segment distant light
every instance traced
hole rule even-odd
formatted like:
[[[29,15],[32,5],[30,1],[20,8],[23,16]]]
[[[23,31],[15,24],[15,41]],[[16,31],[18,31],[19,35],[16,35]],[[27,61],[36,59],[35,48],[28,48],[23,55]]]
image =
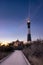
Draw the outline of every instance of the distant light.
[[[7,46],[8,44],[8,42],[4,41],[3,41],[1,45],[2,46],[3,45]]]

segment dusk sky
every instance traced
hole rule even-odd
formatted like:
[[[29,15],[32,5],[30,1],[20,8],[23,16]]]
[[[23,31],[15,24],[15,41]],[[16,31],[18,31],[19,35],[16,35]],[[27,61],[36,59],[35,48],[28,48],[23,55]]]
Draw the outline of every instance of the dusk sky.
[[[30,18],[31,24],[31,34],[32,40],[36,40],[37,38],[40,39],[40,38],[43,39],[43,0],[0,0],[0,41],[14,41],[18,39],[21,40],[26,41],[27,39],[27,19]]]

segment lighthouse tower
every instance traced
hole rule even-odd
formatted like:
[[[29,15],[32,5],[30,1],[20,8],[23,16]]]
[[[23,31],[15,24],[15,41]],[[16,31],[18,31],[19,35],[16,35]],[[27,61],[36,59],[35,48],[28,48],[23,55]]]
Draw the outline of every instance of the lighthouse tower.
[[[27,38],[27,42],[30,42],[31,41],[31,37],[30,26],[30,20],[28,20],[27,23],[28,31]]]

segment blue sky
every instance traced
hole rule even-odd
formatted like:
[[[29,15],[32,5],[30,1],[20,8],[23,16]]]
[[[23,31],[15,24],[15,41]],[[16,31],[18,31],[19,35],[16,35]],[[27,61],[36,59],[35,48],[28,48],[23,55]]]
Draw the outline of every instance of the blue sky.
[[[31,24],[31,34],[32,40],[36,40],[38,37],[39,39],[42,38],[43,40],[43,0],[0,0],[0,41],[13,41],[17,39],[25,41],[27,40],[27,23],[26,19],[29,18],[30,18]]]

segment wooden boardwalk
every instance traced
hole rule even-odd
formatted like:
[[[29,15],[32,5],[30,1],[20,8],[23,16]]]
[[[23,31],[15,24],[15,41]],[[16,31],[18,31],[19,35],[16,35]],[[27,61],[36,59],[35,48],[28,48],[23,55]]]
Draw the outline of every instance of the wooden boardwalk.
[[[30,65],[30,64],[22,52],[22,51],[17,50],[13,53],[11,54],[13,55],[11,55],[5,60],[1,63],[0,64],[1,65]]]

